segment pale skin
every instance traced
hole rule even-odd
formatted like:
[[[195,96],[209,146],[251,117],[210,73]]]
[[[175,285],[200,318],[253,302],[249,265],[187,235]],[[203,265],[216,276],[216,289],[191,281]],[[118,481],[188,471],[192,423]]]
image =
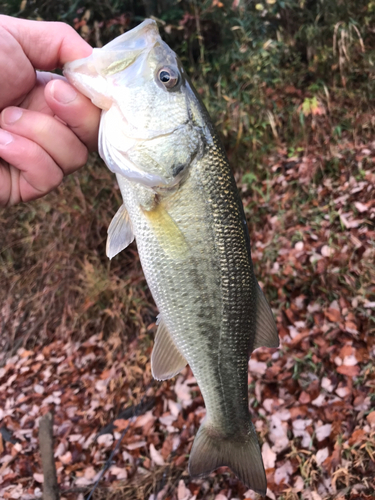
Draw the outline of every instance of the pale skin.
[[[0,196],[0,208],[35,199],[43,196],[58,186],[65,176],[80,168],[86,163],[88,152],[97,149],[97,145],[100,111],[91,101],[77,91],[63,78],[50,72],[57,68],[61,68],[66,62],[91,55],[92,48],[67,24],[23,20],[0,15]]]

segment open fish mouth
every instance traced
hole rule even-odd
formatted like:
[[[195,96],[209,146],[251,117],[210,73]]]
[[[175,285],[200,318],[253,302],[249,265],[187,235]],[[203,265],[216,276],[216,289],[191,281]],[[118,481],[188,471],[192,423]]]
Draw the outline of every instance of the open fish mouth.
[[[110,108],[114,100],[110,98],[112,85],[119,86],[122,82],[115,79],[108,81],[107,78],[124,71],[137,60],[142,53],[150,51],[159,42],[160,36],[155,21],[146,19],[143,23],[107,44],[103,49],[94,48],[92,54],[85,58],[73,61],[65,64],[63,72],[69,81],[85,95],[91,98],[92,102],[100,108],[105,110]]]

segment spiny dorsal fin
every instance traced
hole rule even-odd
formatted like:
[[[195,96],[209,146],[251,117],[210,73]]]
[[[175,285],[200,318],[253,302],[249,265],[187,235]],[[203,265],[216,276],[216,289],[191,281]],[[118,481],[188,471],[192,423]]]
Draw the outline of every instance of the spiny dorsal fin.
[[[279,338],[275,322],[272,311],[262,291],[258,284],[257,297],[257,305],[256,328],[256,332],[253,346],[253,350],[259,347],[279,347]]]
[[[106,249],[107,256],[111,259],[127,247],[134,239],[133,230],[129,216],[124,204],[119,209],[113,218],[108,228],[108,233]]]
[[[187,362],[174,343],[164,322],[159,314],[157,323],[158,325],[158,329],[156,333],[154,346],[151,357],[151,368],[153,377],[158,380],[166,380],[175,376],[186,366]]]

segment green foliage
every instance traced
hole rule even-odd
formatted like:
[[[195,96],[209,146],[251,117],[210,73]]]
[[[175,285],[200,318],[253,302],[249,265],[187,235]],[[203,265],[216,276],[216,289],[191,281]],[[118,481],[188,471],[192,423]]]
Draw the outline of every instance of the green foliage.
[[[373,0],[337,2],[333,0],[262,0],[255,2],[248,0],[207,0],[200,2],[193,0],[63,0],[57,3],[50,0],[8,0],[3,7],[5,13],[27,18],[64,21],[73,25],[90,44],[100,46],[137,24],[148,16],[153,16],[158,20],[163,38],[180,56],[216,123],[231,161],[246,172],[251,162],[253,168],[262,164],[262,156],[275,146],[288,142],[289,147],[299,152],[313,144],[326,145],[328,136],[337,141],[356,138],[360,133],[370,137],[375,132],[371,109],[375,93],[374,83],[375,39],[372,27],[375,4]],[[356,107],[356,116],[351,110]]]

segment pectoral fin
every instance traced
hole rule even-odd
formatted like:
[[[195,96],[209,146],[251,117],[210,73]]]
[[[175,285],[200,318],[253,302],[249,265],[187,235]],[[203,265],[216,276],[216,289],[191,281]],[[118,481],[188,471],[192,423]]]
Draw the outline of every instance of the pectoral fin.
[[[131,222],[127,211],[124,205],[122,205],[113,218],[108,228],[108,233],[106,249],[107,256],[111,259],[119,253],[129,245],[134,239],[134,235]]]
[[[175,376],[186,366],[187,362],[176,346],[163,320],[159,315],[158,319],[159,323],[158,329],[156,333],[154,346],[151,357],[151,368],[153,377],[158,380],[166,380]]]
[[[183,233],[178,225],[168,212],[163,203],[159,203],[151,210],[143,210],[143,214],[148,221],[161,247],[169,257],[177,260],[186,258],[189,253],[189,245]]]
[[[279,338],[275,322],[272,311],[262,291],[258,284],[257,297],[257,304],[256,327],[256,332],[252,350],[262,346],[265,347],[279,347]]]

